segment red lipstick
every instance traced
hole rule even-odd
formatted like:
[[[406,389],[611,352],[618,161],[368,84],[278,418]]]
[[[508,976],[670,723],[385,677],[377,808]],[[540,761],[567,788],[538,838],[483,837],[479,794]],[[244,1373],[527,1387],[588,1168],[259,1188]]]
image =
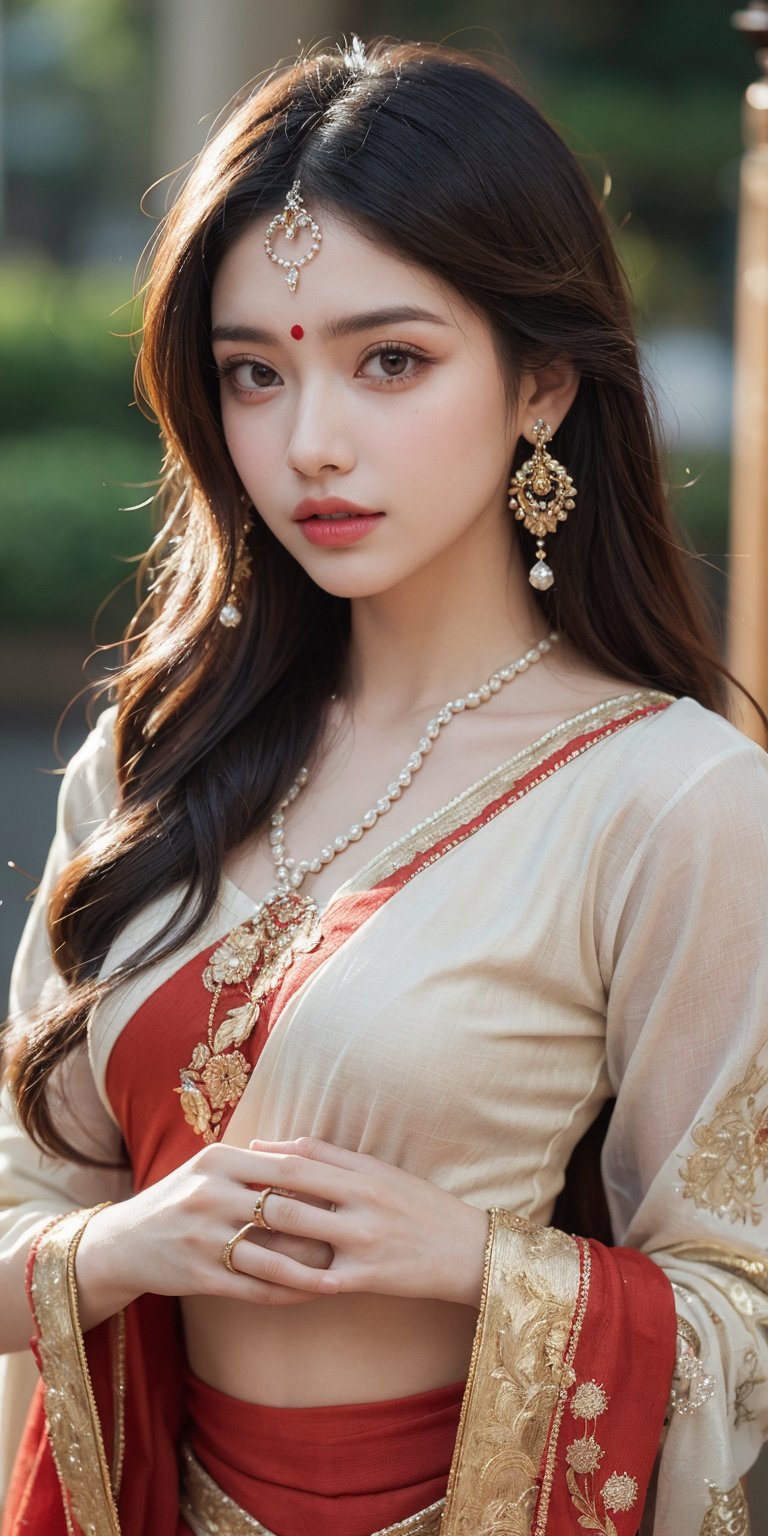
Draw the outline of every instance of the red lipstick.
[[[324,499],[306,498],[294,509],[293,519],[300,524],[301,530],[308,541],[316,545],[331,548],[344,546],[356,542],[372,531],[384,514],[358,505],[337,497],[329,497]]]

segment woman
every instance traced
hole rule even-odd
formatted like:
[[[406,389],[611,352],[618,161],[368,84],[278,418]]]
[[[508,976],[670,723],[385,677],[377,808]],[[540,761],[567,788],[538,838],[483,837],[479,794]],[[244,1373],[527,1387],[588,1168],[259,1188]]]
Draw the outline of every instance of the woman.
[[[373,1531],[559,1533],[581,1526],[611,1535],[747,1531],[741,1476],[755,1458],[768,1415],[766,1204],[768,962],[761,932],[768,888],[766,757],[722,718],[723,675],[669,521],[623,284],[602,213],[572,156],[534,108],[485,67],[444,49],[360,45],[302,61],[245,97],[199,159],[158,237],[147,292],[138,388],[159,419],[167,451],[163,523],[116,696],[65,775],[56,840],[18,961],[8,1051],[2,1349],[20,1350],[28,1337],[24,1266],[42,1377],[10,1491],[5,1530],[366,1536]],[[601,1170],[616,1247],[557,1228],[553,1210],[573,1150],[614,1095]]]

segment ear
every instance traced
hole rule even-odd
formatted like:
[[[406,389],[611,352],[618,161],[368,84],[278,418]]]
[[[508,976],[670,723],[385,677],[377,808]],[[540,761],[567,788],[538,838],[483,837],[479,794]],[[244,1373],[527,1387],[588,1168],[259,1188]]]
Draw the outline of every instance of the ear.
[[[536,420],[543,419],[554,433],[562,423],[578,392],[580,377],[573,363],[567,358],[558,358],[542,369],[524,376],[521,387],[518,408],[518,419],[521,433],[531,444],[535,441],[533,427]]]

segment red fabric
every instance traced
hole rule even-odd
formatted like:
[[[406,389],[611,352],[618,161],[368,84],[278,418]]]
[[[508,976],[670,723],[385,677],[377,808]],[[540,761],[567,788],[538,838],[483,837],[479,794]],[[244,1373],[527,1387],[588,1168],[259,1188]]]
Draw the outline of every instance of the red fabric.
[[[464,1392],[463,1382],[391,1401],[307,1408],[278,1408],[248,1403],[226,1396],[188,1373],[185,1395],[191,1422],[189,1437],[194,1454],[214,1479],[237,1504],[279,1536],[365,1536],[419,1511],[445,1494]]]
[[[582,1299],[586,1292],[586,1308],[573,1361],[575,1378],[558,1431],[557,1419],[550,1428],[550,1436],[557,1436],[551,1499],[546,1529],[552,1536],[584,1526],[619,1536],[637,1536],[665,1419],[676,1355],[676,1316],[671,1283],[657,1264],[634,1249],[609,1248],[592,1241],[582,1244]],[[603,1390],[607,1406],[588,1421],[576,1412],[580,1384],[595,1383]],[[596,1442],[600,1452],[594,1472],[575,1476],[573,1444],[586,1439]],[[628,1510],[614,1507],[628,1484],[610,1485],[611,1477],[635,1479],[636,1497]],[[589,1510],[574,1500],[574,1489],[568,1485],[568,1471],[579,1495],[593,1503],[601,1523],[588,1524]],[[587,1286],[587,1254],[591,1272]]]
[[[181,1436],[182,1412],[181,1387],[184,1366],[177,1304],[171,1299],[147,1295],[131,1305],[126,1311],[126,1380],[125,1421],[126,1451],[119,1505],[122,1536],[177,1536],[178,1520],[177,1444]],[[34,1397],[8,1495],[2,1526],[2,1536],[68,1536],[60,1486],[49,1444],[40,1383]],[[109,1323],[90,1331],[86,1337],[89,1366],[109,1459],[112,1453],[112,1343]],[[78,1525],[74,1524],[75,1536],[83,1536]]]

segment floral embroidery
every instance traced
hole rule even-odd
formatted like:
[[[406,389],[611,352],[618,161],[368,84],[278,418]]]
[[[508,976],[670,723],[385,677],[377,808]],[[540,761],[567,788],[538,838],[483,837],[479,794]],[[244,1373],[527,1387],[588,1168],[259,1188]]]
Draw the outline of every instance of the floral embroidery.
[[[696,1208],[708,1210],[734,1223],[759,1225],[766,1196],[758,1196],[758,1177],[765,1181],[768,1176],[768,1107],[758,1101],[768,1082],[768,1067],[759,1067],[756,1055],[749,1064],[741,1080],[732,1087],[718,1104],[710,1121],[698,1121],[690,1134],[697,1149],[683,1163],[681,1169],[683,1198],[692,1199]]]
[[[180,1071],[181,1086],[176,1090],[186,1122],[207,1144],[219,1140],[225,1109],[238,1103],[244,1092],[251,1066],[239,1048],[248,1040],[259,1019],[261,1001],[276,986],[297,955],[315,949],[323,936],[315,902],[290,890],[265,906],[257,917],[233,929],[212,954],[201,979],[213,997],[208,1019],[207,1040],[196,1044],[188,1066]],[[217,1010],[226,987],[244,987],[247,1002],[230,1008],[216,1028]]]
[[[634,1508],[638,1495],[638,1481],[627,1472],[611,1472],[600,1489],[595,1488],[594,1474],[598,1471],[605,1452],[589,1428],[608,1409],[609,1399],[605,1389],[597,1382],[591,1380],[578,1384],[570,1399],[570,1410],[574,1417],[585,1421],[585,1434],[566,1447],[565,1458],[568,1465],[566,1480],[572,1502],[579,1514],[578,1526],[605,1536],[618,1536],[616,1525],[610,1517],[612,1513],[626,1512]],[[598,1510],[598,1499],[603,1503],[604,1515]],[[580,1486],[579,1477],[584,1480]]]
[[[683,1415],[690,1414],[700,1407],[714,1395],[716,1385],[714,1377],[706,1372],[700,1359],[701,1343],[698,1333],[691,1323],[683,1317],[677,1317],[677,1346],[676,1365],[670,1393],[670,1410]]]
[[[604,1454],[604,1450],[592,1436],[584,1437],[571,1443],[566,1449],[566,1460],[578,1475],[585,1475],[593,1472],[598,1469]]]
[[[61,1487],[64,1519],[68,1533],[75,1529],[107,1536],[120,1536],[117,1506],[118,1488],[112,1482],[80,1324],[75,1268],[77,1248],[88,1221],[102,1206],[87,1210],[78,1209],[52,1221],[35,1239],[29,1290],[38,1334],[36,1353],[43,1383],[48,1442]],[[116,1425],[115,1450],[119,1461],[124,1426],[120,1415]],[[118,1335],[115,1363],[119,1371],[124,1372],[124,1355]],[[115,1380],[115,1405],[122,1402],[122,1380]]]
[[[612,1512],[627,1512],[635,1505],[638,1493],[638,1485],[636,1479],[627,1473],[618,1474],[614,1473],[607,1480],[602,1491],[602,1496],[605,1507]]]
[[[706,1513],[700,1529],[700,1536],[750,1536],[750,1523],[748,1509],[741,1486],[738,1482],[728,1491],[720,1490],[708,1481],[707,1488],[712,1507]]]
[[[748,1404],[748,1400],[758,1385],[764,1385],[765,1378],[757,1375],[758,1355],[754,1349],[749,1348],[744,1353],[745,1376],[736,1383],[734,1398],[734,1423],[736,1428],[755,1420],[756,1416],[754,1411]]]
[[[552,1228],[543,1228],[508,1212],[492,1208],[481,1307],[448,1482],[446,1509],[441,1530],[454,1536],[491,1536],[533,1536],[546,1530],[554,1457],[560,1420],[565,1408],[564,1383],[571,1380],[571,1361],[579,1340],[588,1294],[589,1256],[582,1261],[579,1242]]]
[[[608,1404],[608,1398],[603,1388],[597,1383],[593,1381],[587,1381],[578,1386],[573,1395],[570,1406],[572,1415],[586,1419],[595,1419],[607,1410]]]

